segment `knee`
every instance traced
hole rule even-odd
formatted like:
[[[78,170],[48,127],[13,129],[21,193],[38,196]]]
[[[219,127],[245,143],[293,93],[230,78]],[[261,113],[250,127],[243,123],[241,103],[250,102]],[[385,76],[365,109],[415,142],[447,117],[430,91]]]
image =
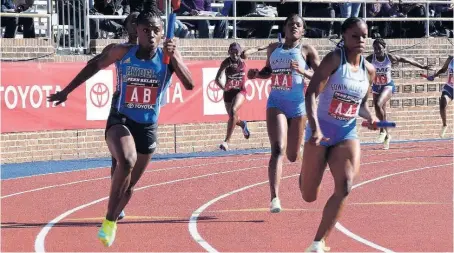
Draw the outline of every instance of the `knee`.
[[[271,145],[271,153],[272,157],[278,158],[277,157],[283,156],[286,148],[282,143],[276,142]]]
[[[294,162],[298,159],[298,152],[294,153],[287,153],[287,159],[291,162],[293,163]]]
[[[301,186],[301,192],[303,200],[309,203],[313,202],[317,200],[317,191],[311,192],[304,190]]]
[[[352,189],[353,181],[353,179],[351,178],[346,178],[346,179],[336,186],[334,195],[335,195],[342,198],[346,198],[350,193]]]
[[[238,109],[234,107],[233,106],[231,110],[229,110],[229,115],[231,118],[235,118],[238,117]]]
[[[375,100],[373,101],[374,107],[376,110],[380,110],[383,106],[383,102],[379,100]]]
[[[137,155],[134,153],[135,154],[126,155],[123,157],[117,160],[117,166],[115,166],[124,170],[131,171],[135,164],[137,159]]]
[[[132,196],[132,195],[134,191],[134,186],[132,185],[130,186],[129,186],[125,193],[126,196]]]
[[[445,96],[441,96],[439,99],[439,104],[441,108],[443,108],[447,106],[447,102],[445,98],[443,97]]]

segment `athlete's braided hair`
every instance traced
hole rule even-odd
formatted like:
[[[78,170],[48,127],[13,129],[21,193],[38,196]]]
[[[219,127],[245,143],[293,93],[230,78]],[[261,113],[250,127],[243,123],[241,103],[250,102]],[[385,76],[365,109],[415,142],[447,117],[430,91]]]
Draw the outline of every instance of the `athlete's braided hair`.
[[[140,13],[137,18],[137,24],[148,24],[151,18],[159,18],[161,21],[161,13],[157,7],[156,5],[152,5],[150,9],[149,7],[148,10],[140,12]]]
[[[378,38],[374,40],[373,45],[377,43],[382,46],[384,47],[382,48],[386,48],[386,43],[383,38]]]
[[[356,17],[352,17],[345,19],[341,26],[341,31],[342,35],[344,33],[355,24],[356,24],[359,22],[365,23],[366,24],[364,20],[360,18]],[[336,45],[337,48],[340,48],[344,46],[344,39],[342,38]]]
[[[287,23],[294,17],[297,17],[301,19],[303,22],[304,27],[305,25],[305,23],[303,17],[298,14],[294,13],[291,14],[286,18],[284,22],[284,26],[288,24]]]

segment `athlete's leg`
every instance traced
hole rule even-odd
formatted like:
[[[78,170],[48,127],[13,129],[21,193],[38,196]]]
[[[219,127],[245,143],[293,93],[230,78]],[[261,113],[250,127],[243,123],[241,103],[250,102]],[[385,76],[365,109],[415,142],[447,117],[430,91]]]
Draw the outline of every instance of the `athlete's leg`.
[[[391,98],[392,94],[393,87],[391,86],[385,86],[382,91],[377,98],[374,96],[375,101],[374,102],[374,107],[378,108],[379,114],[377,114],[377,119],[378,117],[381,121],[385,121],[387,120],[386,109],[386,105],[390,98]],[[386,128],[384,130],[388,135],[388,129]],[[383,129],[379,130],[382,131],[382,130]]]
[[[115,239],[117,227],[116,223],[118,215],[121,210],[117,212],[117,208],[126,191],[129,186],[131,177],[131,171],[135,164],[137,159],[137,155],[134,138],[129,130],[125,125],[117,124],[108,128],[106,135],[106,140],[109,150],[116,161],[115,169],[113,173],[106,217],[103,222],[98,232],[98,237],[105,246],[111,246]]]
[[[112,155],[111,160],[111,177],[112,177],[115,170],[116,165],[117,161],[116,160]]]
[[[267,129],[271,147],[271,156],[269,162],[268,172],[270,188],[271,198],[272,202],[275,201],[279,202],[279,186],[281,178],[282,172],[284,154],[286,149],[287,143],[287,132],[288,130],[287,119],[283,112],[276,108],[268,108],[266,118],[267,125]],[[280,207],[280,203],[272,203],[272,212],[279,212],[281,208]]]
[[[240,93],[238,93],[234,98],[232,102],[233,103],[225,103],[227,112],[228,112],[229,118],[227,128],[227,132],[225,140],[225,142],[229,143],[235,127],[236,126],[244,127],[244,123],[243,122],[239,120],[239,117],[238,112],[245,99],[244,95]]]
[[[112,178],[116,167],[117,162],[115,158],[112,155],[111,160],[112,164],[111,165],[111,176]],[[118,215],[118,220],[120,220],[124,218],[125,217],[125,213],[122,209],[119,216]],[[137,162],[136,163],[137,165]]]
[[[441,96],[439,100],[439,110],[443,125],[442,128],[440,135],[441,138],[444,138],[445,135],[447,130],[447,121],[446,117],[447,111],[447,106],[451,100],[451,98],[447,92],[445,91],[443,91]]]
[[[353,181],[359,171],[360,163],[360,145],[359,140],[355,139],[356,140],[346,140],[330,148],[328,156],[328,162],[332,175],[334,179],[335,187],[333,195],[329,199],[326,204],[323,211],[322,219],[315,237],[313,241],[319,241],[326,238],[340,215],[344,201],[352,189]]]
[[[295,162],[301,155],[301,151],[300,153],[306,122],[306,116],[300,116],[292,118],[289,121],[287,139],[287,146],[286,153],[287,157],[290,162]]]
[[[111,188],[108,205],[108,209],[106,219],[112,221],[116,221],[118,214],[115,215],[118,204],[123,197],[130,183],[131,177],[131,172],[137,160],[137,154],[133,137],[125,125],[114,125],[107,130],[107,145],[112,155],[117,162],[112,178]]]
[[[440,97],[439,102],[439,108],[440,114],[442,121],[442,123],[444,127],[447,126],[447,121],[446,116],[447,110],[447,106],[450,100],[450,98],[446,94],[444,91]]]
[[[308,202],[312,202],[316,200],[320,189],[320,185],[327,163],[327,156],[328,148],[322,145],[316,146],[313,144],[306,142],[304,146],[303,152],[302,163],[301,171],[299,181],[299,185],[302,196],[304,200]]]
[[[145,171],[149,164],[152,156],[152,154],[145,154],[137,153],[137,160],[133,169],[131,173],[131,177],[129,185],[123,197],[119,203],[117,207],[116,212],[119,215],[128,203],[132,196],[134,189],[135,186]]]

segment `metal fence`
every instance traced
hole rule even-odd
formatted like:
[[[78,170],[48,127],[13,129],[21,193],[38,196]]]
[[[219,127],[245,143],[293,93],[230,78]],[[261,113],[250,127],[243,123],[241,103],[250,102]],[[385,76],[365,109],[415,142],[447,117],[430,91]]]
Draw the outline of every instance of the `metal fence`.
[[[90,41],[90,25],[96,24],[98,29],[99,20],[104,19],[125,19],[127,16],[99,15],[90,14],[91,0],[47,0],[47,13],[1,13],[0,17],[22,17],[45,18],[47,21],[47,27],[46,36],[55,40],[57,47],[57,51],[61,51],[73,53],[82,53],[89,49]],[[345,3],[363,3],[363,19],[376,22],[425,21],[425,27],[426,37],[429,37],[429,25],[431,21],[449,21],[454,22],[454,17],[437,18],[428,16],[430,11],[426,11],[426,17],[422,18],[402,17],[378,18],[371,18],[366,16],[366,4],[379,3],[388,3],[388,0],[349,0]],[[233,0],[233,17],[223,17],[178,16],[178,20],[225,20],[232,21],[233,38],[237,38],[237,21],[280,21],[285,20],[285,17],[237,17],[237,3],[241,1],[252,1],[250,0]],[[413,0],[404,0],[404,4],[425,4],[426,10],[429,10],[429,4],[454,4],[454,1],[435,1]],[[303,8],[303,3],[340,3],[333,0],[286,0],[286,2],[298,2],[298,12],[301,16]],[[328,18],[304,17],[305,21],[333,22],[334,21],[342,22],[345,18]],[[170,0],[165,0],[165,16],[161,17],[165,20],[167,26],[167,17],[170,12]],[[279,2],[279,0],[251,0],[258,2]],[[94,19],[97,22],[89,22]]]

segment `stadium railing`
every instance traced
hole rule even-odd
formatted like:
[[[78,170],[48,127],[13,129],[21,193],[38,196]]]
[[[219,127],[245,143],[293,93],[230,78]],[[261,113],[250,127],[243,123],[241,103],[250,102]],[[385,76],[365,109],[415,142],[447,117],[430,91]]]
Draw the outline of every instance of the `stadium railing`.
[[[69,8],[58,16],[56,11],[62,8],[58,8],[59,2],[63,2],[62,0],[55,1],[57,6],[52,4],[53,0],[47,0],[47,9],[48,13],[0,13],[0,17],[20,17],[47,18],[47,29],[46,34],[48,37],[55,36],[57,43],[61,48],[74,52],[80,52],[89,48],[90,40],[90,19],[125,19],[127,16],[105,15],[91,15],[89,12],[90,0],[65,0],[64,2],[71,2],[75,5],[82,2],[82,6],[78,5],[77,11],[73,9],[71,14]],[[429,37],[429,21],[454,21],[454,17],[430,17],[428,11],[426,11],[426,17],[421,18],[403,17],[371,18],[366,16],[366,3],[388,3],[388,0],[349,0],[348,3],[363,3],[362,8],[364,9],[362,18],[368,21],[386,22],[409,21],[425,21],[425,27],[426,37]],[[250,0],[233,0],[233,16],[212,17],[210,16],[178,16],[178,20],[225,20],[232,21],[233,38],[237,39],[237,21],[280,21],[285,20],[285,17],[237,17],[237,2],[244,1],[252,1]],[[430,4],[453,4],[453,1],[421,0],[405,0],[404,4],[425,4],[428,10]],[[298,2],[298,13],[302,15],[302,7],[303,3],[339,3],[339,1],[333,0],[286,0],[286,2]],[[337,21],[341,22],[346,18],[328,18],[304,17],[305,21],[317,21],[326,22]],[[165,5],[165,16],[161,17],[165,20],[167,27],[167,17],[170,12],[170,8],[169,1],[164,1]],[[73,41],[66,43],[65,39],[67,34],[73,34]],[[279,0],[251,0],[258,2],[279,2]],[[63,24],[59,24],[59,19],[61,19]],[[72,19],[72,23],[67,21]],[[219,4],[215,7],[220,8]],[[63,9],[67,7],[63,6]]]

